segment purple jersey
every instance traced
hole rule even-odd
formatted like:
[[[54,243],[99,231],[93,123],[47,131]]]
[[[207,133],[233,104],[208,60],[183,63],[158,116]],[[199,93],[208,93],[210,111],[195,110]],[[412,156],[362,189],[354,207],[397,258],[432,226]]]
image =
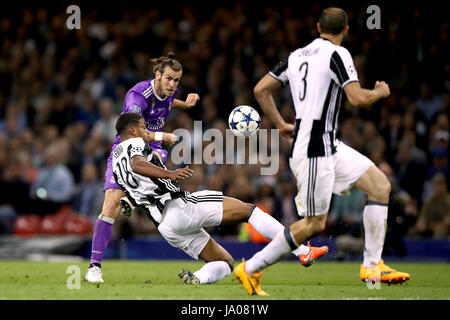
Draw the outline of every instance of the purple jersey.
[[[129,112],[137,113],[143,116],[146,122],[147,129],[154,132],[161,131],[170,112],[171,107],[178,91],[178,87],[172,96],[163,99],[157,95],[154,89],[154,79],[143,81],[138,83],[128,91],[126,95],[123,109],[121,114]],[[111,188],[116,189],[120,189],[120,187],[115,183],[112,172],[112,160],[111,153],[107,163],[107,169],[105,175],[105,183],[104,190]],[[160,154],[164,164],[167,159],[167,151],[162,149],[162,141],[148,143],[149,146]],[[116,139],[112,147],[112,151],[120,142],[120,137],[117,133]]]
[[[145,119],[148,131],[161,131],[168,116],[174,99],[178,91],[178,87],[173,96],[162,99],[158,96],[153,87],[154,79],[140,82],[137,84],[127,92],[125,99],[124,107],[121,113],[133,112],[142,115]],[[120,144],[120,138],[117,133],[114,145]],[[150,143],[151,146],[156,143]]]

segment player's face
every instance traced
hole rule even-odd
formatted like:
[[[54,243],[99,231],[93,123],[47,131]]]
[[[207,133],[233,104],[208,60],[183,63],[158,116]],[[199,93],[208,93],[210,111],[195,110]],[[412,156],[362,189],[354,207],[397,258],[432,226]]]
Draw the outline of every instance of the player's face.
[[[174,94],[181,79],[182,73],[182,71],[175,71],[169,67],[167,66],[166,66],[164,71],[162,74],[158,72],[156,73],[156,77],[159,82],[160,86],[160,92],[165,96],[163,97],[171,96]]]
[[[141,119],[138,125],[139,126],[133,127],[134,134],[133,134],[134,136],[143,138],[145,142],[150,142],[149,132],[146,127],[144,119]]]

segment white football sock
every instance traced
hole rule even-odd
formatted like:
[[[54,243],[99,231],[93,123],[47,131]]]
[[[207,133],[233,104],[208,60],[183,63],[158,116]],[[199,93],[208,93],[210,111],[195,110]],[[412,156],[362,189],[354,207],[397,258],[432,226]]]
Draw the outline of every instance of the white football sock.
[[[213,261],[207,263],[200,269],[193,274],[199,279],[201,284],[213,283],[218,281],[224,278],[230,274],[231,270],[230,266],[227,262],[223,261]]]
[[[278,221],[269,214],[263,211],[255,206],[249,217],[248,222],[251,225],[262,235],[269,240],[273,240],[279,232],[284,230],[284,226]],[[304,245],[302,245],[292,252],[292,253],[297,256],[300,254],[309,254],[310,248]]]
[[[382,253],[386,230],[388,209],[388,205],[372,201],[368,201],[363,212],[363,220],[365,235],[365,240],[364,257],[363,266],[368,267],[374,267],[380,261]]]
[[[261,270],[275,263],[280,260],[298,246],[295,242],[294,237],[288,229],[283,229],[269,244],[260,251],[255,254],[252,258],[246,261],[245,268],[248,274],[252,274]]]
[[[309,253],[311,249],[308,247],[302,244],[298,248],[291,252],[293,253],[293,254],[297,256],[301,254],[304,255],[308,254]]]

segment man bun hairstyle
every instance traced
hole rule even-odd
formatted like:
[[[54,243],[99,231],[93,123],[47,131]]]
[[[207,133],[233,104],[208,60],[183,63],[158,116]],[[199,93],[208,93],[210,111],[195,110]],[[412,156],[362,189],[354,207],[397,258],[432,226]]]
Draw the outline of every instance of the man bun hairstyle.
[[[143,118],[140,114],[129,112],[131,113],[124,113],[120,115],[116,123],[116,130],[119,135],[120,135],[126,131],[129,127],[133,125],[138,126],[140,121],[145,118]]]
[[[154,58],[149,60],[154,64],[153,68],[153,72],[159,71],[162,74],[165,70],[166,66],[169,66],[172,70],[176,71],[180,71],[182,70],[182,66],[180,62],[179,61],[175,59],[175,54],[172,52],[168,52],[167,56],[162,56],[158,58]]]
[[[327,34],[338,35],[343,31],[348,24],[348,17],[346,13],[343,9],[339,8],[330,7],[323,10],[320,16],[319,21],[321,29],[320,33]]]

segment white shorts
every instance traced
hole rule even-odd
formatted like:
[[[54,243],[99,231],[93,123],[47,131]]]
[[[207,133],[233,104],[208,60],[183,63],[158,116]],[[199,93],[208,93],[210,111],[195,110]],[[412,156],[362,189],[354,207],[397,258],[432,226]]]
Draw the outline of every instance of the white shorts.
[[[357,180],[374,164],[370,159],[343,143],[339,142],[336,153],[332,156],[328,157],[306,158],[291,158],[289,163],[292,171],[297,180],[298,192],[295,201],[299,216],[313,216],[322,215],[328,213],[331,200],[332,194],[336,194],[343,195],[347,194]]]
[[[186,197],[167,201],[165,207],[158,229],[162,236],[173,246],[182,250],[194,259],[198,260],[198,256],[209,240],[210,236],[203,228],[221,225],[223,213],[223,196],[222,192],[205,190],[204,191],[194,192]]]

